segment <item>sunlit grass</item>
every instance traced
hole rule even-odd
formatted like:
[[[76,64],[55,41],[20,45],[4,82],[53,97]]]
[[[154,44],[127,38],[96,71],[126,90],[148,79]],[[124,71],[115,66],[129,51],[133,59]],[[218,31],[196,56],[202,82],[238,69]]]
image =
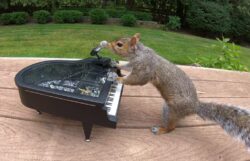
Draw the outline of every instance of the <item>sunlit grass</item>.
[[[191,62],[190,58],[196,58],[198,53],[201,56],[215,56],[221,52],[212,48],[212,45],[217,43],[217,41],[173,32],[168,32],[155,29],[137,28],[132,28],[119,26],[101,25],[79,24],[48,24],[44,25],[32,24],[27,25],[17,26],[0,26],[0,56],[30,57],[53,57],[76,58],[84,58],[89,57],[89,53],[93,47],[94,47],[102,40],[111,40],[125,36],[130,36],[137,32],[141,32],[142,42],[146,45],[152,48],[164,57],[177,64],[190,64]],[[242,47],[241,61],[250,68],[250,49]],[[110,57],[118,58],[105,49],[101,54]]]

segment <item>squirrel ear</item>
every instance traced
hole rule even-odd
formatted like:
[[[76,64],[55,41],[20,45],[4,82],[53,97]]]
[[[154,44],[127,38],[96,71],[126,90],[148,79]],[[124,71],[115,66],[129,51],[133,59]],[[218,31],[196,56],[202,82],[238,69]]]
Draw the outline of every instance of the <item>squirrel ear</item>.
[[[135,46],[139,41],[140,39],[140,35],[141,34],[137,33],[131,38],[130,42],[131,46]]]

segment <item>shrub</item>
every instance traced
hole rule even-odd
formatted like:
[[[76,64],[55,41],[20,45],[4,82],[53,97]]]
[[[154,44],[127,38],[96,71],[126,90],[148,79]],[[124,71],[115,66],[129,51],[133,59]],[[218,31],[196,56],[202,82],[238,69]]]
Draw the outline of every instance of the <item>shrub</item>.
[[[239,40],[241,39],[245,39],[245,40],[250,42],[250,15],[249,15],[246,13],[242,12],[238,9],[237,9],[233,11],[232,18],[232,26],[231,33],[235,38]]]
[[[83,16],[82,12],[75,10],[58,10],[60,11],[56,11],[54,14],[53,18],[56,23],[74,23],[81,22],[83,17]]]
[[[89,13],[91,9],[87,8],[82,8],[84,9],[78,10],[81,11],[83,14],[83,16],[89,16]]]
[[[33,16],[39,24],[44,24],[50,21],[51,17],[51,16],[49,12],[45,10],[38,10],[40,11],[35,11],[33,14]]]
[[[82,12],[83,16],[89,16],[89,14],[90,8],[75,7],[64,6],[66,7],[63,7],[59,10],[73,10]]]
[[[176,30],[181,28],[181,24],[180,17],[176,16],[169,16],[169,19],[167,24],[166,25],[167,28],[171,30]]]
[[[102,9],[92,9],[89,14],[90,14],[91,22],[94,24],[103,24],[107,21],[108,17],[107,13]]]
[[[152,21],[153,17],[152,19],[152,14],[150,13],[144,12],[140,12],[136,11],[138,12],[132,11],[134,12],[130,11],[132,12],[128,12],[134,15],[138,20],[147,21]]]
[[[5,13],[1,15],[0,20],[2,23],[2,24],[6,25],[11,24],[16,24],[18,25],[27,23],[28,21],[29,16],[28,13],[24,12],[14,12],[12,13]]]
[[[125,10],[111,9],[105,9],[105,10],[110,17],[115,18],[120,18],[127,12]]]
[[[11,24],[11,18],[12,20],[11,16],[12,18],[11,13],[4,13],[0,16],[0,20],[3,25],[6,25]]]
[[[240,47],[236,45],[233,43],[229,43],[229,39],[225,38],[224,38],[221,40],[217,38],[217,40],[219,43],[219,45],[213,45],[213,49],[214,48],[221,51],[221,54],[216,57],[203,57],[197,58],[194,60],[192,60],[194,63],[199,64],[206,67],[219,68],[221,68],[231,70],[248,71],[248,68],[240,62],[239,55],[240,57]]]
[[[122,25],[127,26],[131,26],[131,27],[136,25],[136,17],[134,15],[130,14],[126,14],[122,16],[121,19]]]
[[[197,1],[191,5],[188,11],[187,16],[187,21],[190,27],[190,28],[195,29],[202,31],[208,31],[212,33],[226,33],[230,31],[231,25],[230,18],[230,14],[228,8],[230,7],[223,6],[217,3],[209,1]]]

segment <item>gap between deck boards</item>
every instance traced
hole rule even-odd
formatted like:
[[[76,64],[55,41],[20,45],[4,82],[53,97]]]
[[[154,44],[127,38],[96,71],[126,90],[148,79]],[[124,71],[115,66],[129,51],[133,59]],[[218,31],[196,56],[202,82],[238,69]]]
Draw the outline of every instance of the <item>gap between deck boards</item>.
[[[61,123],[46,121],[35,120],[26,118],[19,117],[15,116],[11,116],[5,115],[0,114],[0,118],[12,119],[22,121],[35,122],[39,123],[43,123],[55,125],[72,126],[81,127],[82,125],[82,123],[81,125],[79,120],[79,123],[80,124],[73,124]],[[194,125],[187,125],[183,126],[177,125],[176,129],[177,128],[187,128],[198,127],[215,126],[220,126],[215,123],[208,123],[210,124]],[[148,129],[151,127],[145,126],[139,126],[141,127],[135,126],[120,126],[116,128],[123,129]],[[105,128],[105,127],[97,125],[95,125],[95,127],[100,128]]]
[[[229,96],[231,97],[225,96],[226,97],[220,96],[213,96],[215,97],[209,96],[199,96],[199,98],[250,98],[249,96],[244,97],[242,96]],[[128,97],[137,98],[135,97],[142,98],[140,97],[149,98],[163,98],[160,96],[147,96],[147,95],[145,96],[141,95],[143,96],[137,95],[129,95],[125,94],[121,96],[124,97],[130,98]],[[0,89],[14,90],[18,90],[18,88],[10,87],[0,87]]]
[[[39,122],[43,122],[53,124],[61,124],[61,123],[57,121],[53,122],[53,120],[49,121],[45,120],[37,120],[33,118],[32,119],[25,117],[14,116],[8,115],[5,111],[5,114],[0,114],[0,117],[7,118],[15,119],[19,120],[30,121]],[[133,121],[129,123],[131,124],[126,124],[126,119],[125,122],[124,122],[117,127],[122,128],[139,128],[137,129],[144,128],[148,128],[153,125],[148,126],[150,125],[141,124],[140,126],[136,124],[136,122]],[[186,123],[183,125],[178,125],[177,124],[178,128],[189,127],[193,127],[206,126],[215,125],[215,123],[210,122],[203,124],[204,123],[198,124],[186,124]],[[150,120],[152,121],[154,120],[155,121],[154,119],[152,120],[153,114],[147,113]],[[148,98],[155,99],[160,99],[160,97],[148,97]],[[141,98],[141,97],[137,97],[136,96],[132,97],[126,97],[128,98]],[[157,111],[152,111],[156,113],[154,113],[154,115],[158,115],[159,114],[157,113],[161,111],[156,112]],[[64,125],[67,125],[67,120],[64,121],[66,122],[63,122]],[[127,116],[129,114],[126,114],[122,117],[121,118],[125,119],[125,115]],[[18,90],[16,89],[10,89],[16,91]],[[80,122],[79,121],[79,126],[81,126]],[[127,98],[125,97],[127,96],[123,96],[123,98]],[[127,107],[125,105],[125,111]],[[184,122],[188,120],[183,120]],[[69,123],[68,125],[73,125]],[[147,97],[142,97],[143,98],[147,98]],[[157,103],[158,105],[160,104],[158,103]],[[214,99],[216,99],[215,97]],[[235,99],[234,97],[233,99]],[[143,117],[145,117],[144,115]],[[134,122],[135,124],[133,124]],[[133,104],[133,101],[132,102]]]

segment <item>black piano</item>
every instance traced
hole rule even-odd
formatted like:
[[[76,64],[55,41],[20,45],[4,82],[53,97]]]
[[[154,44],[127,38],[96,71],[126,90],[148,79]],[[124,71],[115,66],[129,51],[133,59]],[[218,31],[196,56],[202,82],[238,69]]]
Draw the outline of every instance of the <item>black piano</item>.
[[[123,87],[123,85],[117,82],[115,78],[120,75],[120,71],[114,67],[114,63],[111,59],[98,57],[99,58],[86,58],[88,59],[74,61],[70,60],[57,60],[40,62],[29,66],[20,71],[15,78],[15,82],[19,90],[20,97],[23,104],[28,107],[37,110],[40,114],[43,112],[81,121],[83,125],[86,141],[90,141],[90,136],[93,124],[101,125],[107,127],[116,128],[118,118],[117,115]]]

